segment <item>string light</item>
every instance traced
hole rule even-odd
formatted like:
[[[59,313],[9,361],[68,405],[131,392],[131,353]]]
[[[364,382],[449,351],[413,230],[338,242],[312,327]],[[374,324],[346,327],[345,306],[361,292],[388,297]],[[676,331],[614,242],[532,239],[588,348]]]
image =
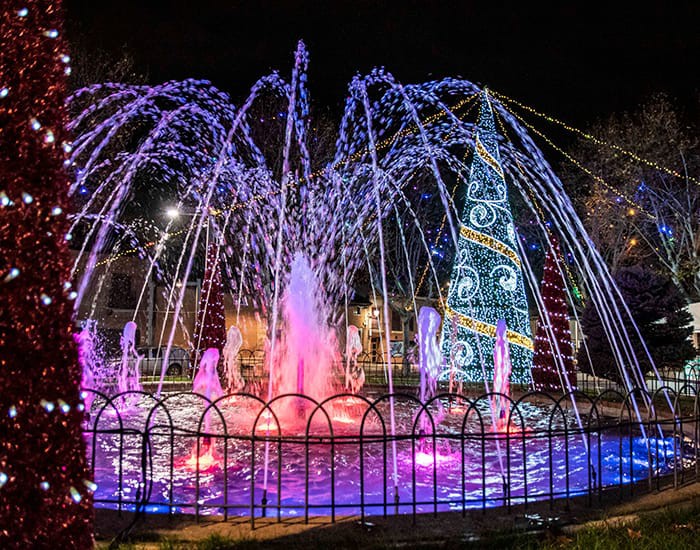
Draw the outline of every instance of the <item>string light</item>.
[[[579,129],[572,126],[554,117],[542,113],[503,94],[492,92],[494,96],[498,97],[502,102],[506,102],[517,106],[531,113],[552,123],[556,124],[570,132],[576,134],[597,144],[610,148],[623,154],[638,162],[678,178],[686,179],[700,185],[700,179],[695,178],[686,174],[681,174],[676,171],[663,166],[655,162],[642,157],[615,144],[607,142]],[[510,108],[508,111],[517,116]]]
[[[563,259],[560,252],[558,252],[560,263],[563,267],[571,284],[572,292],[577,299],[582,302],[582,296],[579,290],[574,277],[567,263]],[[525,188],[530,202],[536,210],[540,225],[542,221],[547,219],[536,197],[533,192],[531,187],[527,186]],[[508,143],[512,143],[506,128],[498,112],[494,111],[496,120],[502,134],[506,139]],[[555,242],[556,240],[551,230],[551,222],[547,221],[542,225],[549,236],[549,242]],[[525,177],[525,170],[516,156],[515,161],[516,166],[522,177]]]
[[[603,186],[607,190],[612,194],[618,196],[631,206],[637,209],[651,219],[656,219],[655,217],[625,194],[617,190],[600,176],[592,172],[584,166],[569,154],[555,144],[546,136],[540,131],[535,128],[516,113],[510,111],[519,121],[531,131],[540,137],[551,147],[562,155],[573,164]]]
[[[4,277],[4,282],[8,282],[20,275],[20,271],[18,268],[14,267],[9,270],[8,274]]]
[[[448,116],[448,111],[454,114],[463,107],[470,104],[479,94],[475,93],[467,96],[448,109],[444,109],[422,120],[419,127],[415,125],[395,133],[391,136],[377,143],[375,148],[379,152],[394,144],[399,138],[411,136],[418,132],[420,128],[424,128]],[[237,203],[222,210],[211,209],[209,214],[216,218],[230,212],[234,212],[248,207],[257,202],[262,202],[280,194],[290,189],[294,189],[307,182],[307,178],[290,179],[286,184],[277,189],[264,194],[255,194],[249,200]],[[340,160],[331,166],[319,169],[310,173],[308,179],[309,181],[322,177],[344,165],[360,160],[369,153],[370,149],[366,148],[351,155],[346,159]],[[140,247],[135,247],[110,256],[96,263],[96,267],[109,264],[119,259],[139,252],[156,244],[152,242]],[[81,186],[78,191],[83,195],[88,192],[87,188]],[[166,235],[168,238],[181,234],[184,230]],[[442,228],[447,218],[443,218]]]

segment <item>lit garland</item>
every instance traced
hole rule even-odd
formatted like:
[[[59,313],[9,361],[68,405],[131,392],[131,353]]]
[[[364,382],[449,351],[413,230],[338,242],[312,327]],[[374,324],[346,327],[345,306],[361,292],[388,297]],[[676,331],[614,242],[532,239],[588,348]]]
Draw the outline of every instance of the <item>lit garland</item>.
[[[656,219],[656,217],[647,211],[640,205],[624,193],[617,190],[602,177],[593,173],[574,158],[552,142],[549,138],[540,131],[535,128],[516,113],[510,111],[522,124],[535,134],[542,138],[548,145],[558,152],[574,165],[600,184],[611,193],[622,198],[632,209],[637,209],[650,219]]]
[[[560,264],[566,272],[569,281],[571,285],[572,292],[576,298],[583,303],[583,297],[576,283],[576,281],[567,263],[563,259],[559,251]],[[526,187],[529,200],[537,212],[539,221],[543,223],[546,218],[538,201],[530,187]],[[511,143],[508,133],[502,120],[497,111],[495,110],[496,120],[503,136]],[[555,238],[550,229],[547,223],[542,224],[550,239],[553,243]],[[525,171],[516,156],[515,163],[521,175],[525,177]]]
[[[570,132],[575,133],[593,142],[598,145],[606,146],[627,156],[638,162],[645,164],[650,167],[681,179],[686,179],[700,185],[700,180],[686,174],[681,174],[676,171],[644,158],[615,144],[609,143],[581,130],[574,127],[556,118],[540,112],[529,106],[523,104],[503,94],[492,92],[500,100],[513,104],[547,121],[558,125]]]
[[[521,262],[517,254],[514,249],[507,245],[488,235],[475,230],[464,225],[460,226],[460,234],[463,238],[486,247],[495,251],[509,259],[521,270]]]
[[[66,75],[71,70],[62,35],[62,12],[60,0],[4,0],[0,13],[0,186],[0,248],[3,252],[0,270],[0,503],[0,547],[4,549],[55,548],[91,548],[93,544],[91,493],[96,487],[90,479],[81,425],[84,415],[79,386],[81,375],[72,327],[73,293],[70,282],[70,257],[65,237],[69,228],[68,175],[65,170],[70,145],[65,108]]]
[[[458,376],[465,380],[476,381],[493,378],[493,350],[495,343],[495,328],[499,319],[506,319],[510,354],[513,368],[511,380],[515,383],[529,383],[532,358],[532,343],[528,308],[519,257],[516,252],[516,235],[501,166],[493,113],[488,94],[484,91],[478,122],[475,153],[471,165],[457,249],[448,293],[442,332],[443,355],[453,365]]]

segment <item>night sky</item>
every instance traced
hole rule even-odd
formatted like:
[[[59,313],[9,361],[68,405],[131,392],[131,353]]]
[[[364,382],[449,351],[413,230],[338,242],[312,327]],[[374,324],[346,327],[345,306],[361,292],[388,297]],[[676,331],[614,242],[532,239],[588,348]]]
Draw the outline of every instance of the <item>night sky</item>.
[[[66,0],[69,36],[79,34],[88,48],[100,48],[117,56],[123,48],[135,59],[137,70],[148,75],[150,83],[190,77],[207,79],[239,100],[259,77],[275,69],[288,76],[297,39],[305,40],[311,55],[309,86],[314,102],[338,111],[343,103],[347,84],[355,72],[366,73],[374,66],[383,66],[404,84],[449,76],[460,76],[487,86],[579,126],[613,112],[633,108],[653,92],[665,91],[685,107],[698,108],[700,41],[700,2],[655,2],[652,8],[608,2],[599,10],[588,3],[558,2],[558,7],[548,9],[498,2],[371,2],[366,0],[313,2],[263,0],[255,2],[200,0],[163,2],[147,0]]]

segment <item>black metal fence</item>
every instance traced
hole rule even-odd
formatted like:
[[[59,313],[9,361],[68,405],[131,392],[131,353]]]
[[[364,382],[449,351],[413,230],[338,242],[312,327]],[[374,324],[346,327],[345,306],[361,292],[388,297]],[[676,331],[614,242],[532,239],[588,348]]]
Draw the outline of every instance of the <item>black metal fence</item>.
[[[692,388],[700,382],[700,361],[696,360],[694,364],[684,369],[670,368],[662,368],[658,370],[658,377],[653,373],[648,373],[645,379],[646,389],[651,392],[664,387],[668,387],[689,397]],[[388,385],[388,369],[383,355],[364,352],[358,356],[357,363],[363,368],[367,385]],[[241,349],[238,355],[244,380],[251,382],[265,382],[267,376],[264,366],[264,350]],[[417,385],[419,381],[419,368],[417,364],[410,362],[400,356],[392,359],[392,381],[395,386],[402,387]],[[592,395],[609,390],[626,392],[624,385],[613,380],[578,372],[576,389]],[[483,390],[483,383],[473,383],[467,382],[461,386],[477,392]],[[341,360],[334,370],[339,376],[344,370],[344,364]],[[526,391],[527,387],[523,385],[517,388]],[[447,390],[446,384],[442,384],[443,389]]]
[[[582,495],[591,505],[612,491],[621,499],[641,490],[675,486],[698,478],[698,440],[700,425],[697,381],[678,388],[661,388],[651,394],[641,390],[625,393],[609,389],[594,398],[582,392],[558,396],[531,391],[513,399],[495,393],[472,397],[444,393],[424,404],[408,392],[371,397],[342,394],[317,402],[301,394],[280,396],[267,403],[253,394],[226,395],[211,403],[202,395],[185,392],[157,397],[142,391],[108,397],[97,392],[84,430],[92,472],[98,488],[94,496],[95,505],[140,512],[151,511],[249,517],[252,527],[258,517],[323,515],[331,522],[341,515],[414,514],[505,507],[548,501],[551,508]],[[337,413],[352,408],[349,422]],[[494,415],[494,403],[499,403],[504,416]],[[392,434],[392,409],[398,418]],[[506,428],[494,429],[499,419]]]

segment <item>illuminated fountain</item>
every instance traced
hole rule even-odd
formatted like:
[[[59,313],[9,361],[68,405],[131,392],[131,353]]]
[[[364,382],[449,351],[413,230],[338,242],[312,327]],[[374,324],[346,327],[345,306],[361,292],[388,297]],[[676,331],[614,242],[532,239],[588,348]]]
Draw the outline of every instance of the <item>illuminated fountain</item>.
[[[236,326],[231,326],[227,333],[227,337],[223,352],[224,362],[224,370],[226,381],[226,385],[228,393],[234,393],[243,390],[245,383],[241,374],[240,366],[238,363],[238,354],[242,346],[243,340],[240,330]]]
[[[345,387],[355,394],[359,392],[364,384],[365,380],[365,376],[364,369],[358,363],[358,357],[362,352],[362,343],[357,326],[352,325],[347,326],[346,343]]]
[[[134,394],[142,390],[140,382],[140,366],[143,356],[138,353],[135,346],[137,326],[135,322],[131,321],[125,324],[120,340],[121,350],[121,358],[117,375],[117,390],[120,395],[118,400],[119,404],[119,410],[122,412],[133,412],[138,397]]]
[[[499,432],[503,432],[508,429],[508,419],[510,412],[510,377],[512,368],[506,334],[507,327],[504,319],[499,319],[496,330],[496,341],[493,353],[494,357],[494,372],[492,406],[493,407],[494,429]]]
[[[193,382],[192,391],[203,396],[206,400],[206,404],[216,401],[224,394],[217,370],[220,354],[216,348],[208,348],[203,353]],[[218,461],[210,437],[205,436],[203,445],[198,441],[186,463],[191,469],[207,469]],[[200,430],[207,434],[211,432],[211,413],[208,409],[204,414],[202,426]]]
[[[333,394],[334,368],[338,365],[339,353],[335,332],[328,324],[327,304],[319,301],[319,282],[307,258],[298,253],[293,260],[288,284],[282,302],[282,324],[279,341],[275,340],[275,345],[279,346],[279,351],[270,367],[273,396],[296,393],[309,396],[317,401],[321,401]]]
[[[80,332],[74,335],[75,340],[78,348],[78,358],[81,368],[81,393],[85,410],[90,411],[95,396],[95,392],[102,389],[99,382],[103,368],[102,363],[102,358],[98,348],[97,323],[93,320],[89,320]]]
[[[572,472],[574,492],[588,493],[608,482],[629,483],[680,461],[673,438],[644,432],[648,403],[635,392],[626,400],[629,439],[598,430],[594,444],[586,441],[585,428],[602,422],[593,405],[580,412],[581,396],[569,394],[565,403],[532,404],[525,397],[511,405],[509,377],[522,386],[529,381],[527,362],[532,353],[525,288],[533,298],[532,309],[543,319],[539,281],[507,204],[515,196],[531,214],[543,246],[549,248],[555,233],[569,260],[559,268],[574,271],[567,293],[583,292],[602,314],[627,391],[644,379],[635,351],[624,333],[629,312],[616,301],[617,289],[555,174],[505,98],[460,78],[404,86],[381,68],[351,81],[333,149],[317,159],[306,84],[307,52],[300,43],[289,83],[274,73],[259,80],[239,106],[207,82],[191,80],[154,86],[100,85],[78,91],[71,99],[75,181],[71,189],[83,208],[73,219],[73,230],[85,233],[76,261],[78,307],[94,311],[93,276],[101,282],[126,251],[134,250],[143,258],[145,277],[136,310],[146,298],[146,286],[155,276],[167,286],[165,308],[172,316],[163,324],[158,344],[164,346],[163,370],[183,319],[187,286],[208,243],[217,241],[224,279],[239,308],[245,297],[265,320],[268,381],[260,395],[223,396],[215,366],[222,351],[230,390],[242,389],[232,350],[240,347],[240,333],[230,332],[225,348],[204,359],[194,385],[213,405],[179,396],[154,396],[164,405],[147,413],[156,418],[166,409],[182,411],[169,432],[137,432],[161,442],[177,440],[173,453],[190,454],[193,435],[207,418],[206,437],[225,449],[206,476],[205,496],[185,491],[193,471],[174,472],[172,453],[155,454],[150,475],[156,495],[169,494],[170,508],[192,509],[171,502],[205,502],[213,511],[229,510],[221,500],[231,495],[253,503],[244,512],[294,514],[300,498],[323,501],[311,513],[328,511],[330,494],[349,508],[370,501],[373,513],[390,508],[403,513],[407,502],[444,495],[440,510],[477,505],[492,506],[528,499],[528,483],[538,488],[533,498],[572,493],[551,489]],[[393,394],[390,301],[402,290],[412,311],[417,311],[416,296],[431,292],[434,302],[446,306],[441,341],[438,312],[423,307],[418,320],[421,382],[417,398]],[[388,395],[373,402],[362,394],[356,334],[347,317],[354,283],[370,280],[374,303],[383,302],[379,331]],[[171,219],[164,228],[133,214],[134,201],[148,194],[144,186],[157,179],[181,208],[192,212],[183,228]],[[146,465],[151,445],[142,445],[124,460]],[[134,323],[122,338],[123,356],[134,355]],[[458,384],[477,381],[476,395],[454,391]],[[346,366],[343,371],[337,334],[345,334]],[[116,256],[102,268],[101,255],[110,243]],[[355,396],[334,399],[344,381]],[[450,380],[450,396],[440,396],[438,382]],[[201,462],[197,456],[193,467],[199,492]],[[225,480],[235,480],[237,489],[221,490]],[[454,403],[453,414],[442,416],[443,405]],[[451,268],[453,277],[446,295],[442,293]],[[539,430],[551,437],[527,438]],[[451,494],[461,482],[461,500]],[[273,134],[280,138],[270,146],[266,139]]]

